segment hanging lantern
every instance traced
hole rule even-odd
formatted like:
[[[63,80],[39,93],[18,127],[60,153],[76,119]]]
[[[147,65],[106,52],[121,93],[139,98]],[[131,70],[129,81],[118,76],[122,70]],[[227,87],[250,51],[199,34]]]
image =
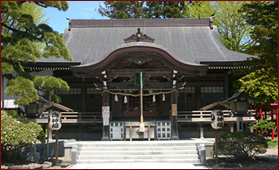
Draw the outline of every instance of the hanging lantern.
[[[118,97],[116,93],[115,97],[115,101],[118,102]]]
[[[125,96],[124,98],[124,102],[126,105],[127,101],[127,96]]]
[[[154,94],[153,97],[153,102],[156,102],[156,98]]]
[[[163,94],[162,101],[165,101],[165,94]]]

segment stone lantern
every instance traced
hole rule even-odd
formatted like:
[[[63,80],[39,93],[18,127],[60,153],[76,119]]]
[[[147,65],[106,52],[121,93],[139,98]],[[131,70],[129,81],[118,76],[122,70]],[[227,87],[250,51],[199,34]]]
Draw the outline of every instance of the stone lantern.
[[[251,97],[244,92],[238,92],[228,99],[224,101],[221,102],[224,103],[230,106],[231,110],[233,115],[231,116],[236,116],[237,118],[237,131],[243,131],[243,117],[248,116],[248,117],[252,115],[251,114],[248,110],[251,103],[255,103],[259,101]]]
[[[230,106],[233,114],[235,115],[233,116],[242,116],[240,117],[246,116],[250,116],[250,113],[248,111],[250,103],[254,103],[258,102],[257,100],[249,96],[244,92],[238,92],[228,99],[224,101],[221,102],[224,103]]]

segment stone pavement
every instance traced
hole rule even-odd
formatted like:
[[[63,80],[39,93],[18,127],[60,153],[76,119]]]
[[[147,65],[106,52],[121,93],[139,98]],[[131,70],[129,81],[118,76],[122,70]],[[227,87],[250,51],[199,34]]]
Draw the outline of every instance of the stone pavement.
[[[99,164],[78,164],[74,165],[70,168],[68,169],[209,169],[207,168],[201,164],[197,163],[109,163],[101,164],[97,163]]]

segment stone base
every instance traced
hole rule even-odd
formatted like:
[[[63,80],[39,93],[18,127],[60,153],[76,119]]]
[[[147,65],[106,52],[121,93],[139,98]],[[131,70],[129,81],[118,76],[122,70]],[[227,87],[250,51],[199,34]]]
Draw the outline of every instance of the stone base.
[[[179,137],[177,136],[173,136],[172,135],[171,140],[179,140]]]
[[[39,152],[34,152],[36,153],[27,153],[26,160],[26,161],[35,162],[39,161],[40,160],[40,156]]]
[[[109,141],[109,138],[107,137],[102,137],[102,139],[100,140],[105,141]]]

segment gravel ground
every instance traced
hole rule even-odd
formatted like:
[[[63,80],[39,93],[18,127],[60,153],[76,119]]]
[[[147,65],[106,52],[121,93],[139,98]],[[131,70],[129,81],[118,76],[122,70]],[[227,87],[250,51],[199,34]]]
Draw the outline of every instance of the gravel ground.
[[[264,154],[260,154],[255,156],[254,160],[249,162],[245,161],[239,163],[233,162],[228,158],[227,158],[224,156],[220,156],[218,160],[219,165],[216,165],[215,163],[215,159],[207,159],[207,162],[205,166],[210,169],[278,169],[278,146],[274,147],[270,147],[268,148],[266,153]]]

